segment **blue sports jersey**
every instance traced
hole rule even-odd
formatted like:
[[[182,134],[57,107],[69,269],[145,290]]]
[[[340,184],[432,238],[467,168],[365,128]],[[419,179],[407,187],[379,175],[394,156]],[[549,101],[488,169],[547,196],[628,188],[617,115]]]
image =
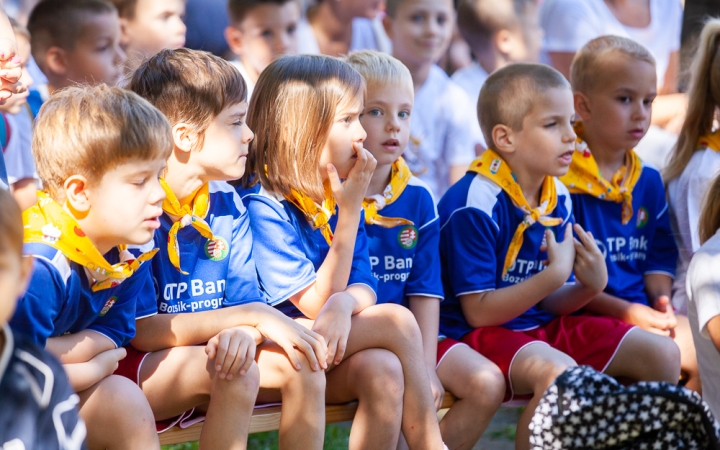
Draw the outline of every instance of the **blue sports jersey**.
[[[136,303],[140,297],[152,296],[152,282],[149,263],[142,264],[134,274],[117,286],[93,293],[84,267],[67,259],[63,253],[46,244],[38,243],[27,243],[24,247],[25,254],[35,257],[32,277],[26,293],[19,301],[13,317],[10,322],[14,331],[44,348],[47,339],[68,333],[73,334],[87,329],[100,333],[108,338],[118,347],[126,345],[135,336],[135,319]],[[112,265],[120,262],[119,251],[115,248],[103,256]]]
[[[391,228],[385,228],[379,225],[365,225],[369,243],[370,261],[373,275],[378,281],[378,303],[396,303],[408,307],[408,296],[418,296],[443,298],[439,251],[440,225],[434,201],[431,192],[425,183],[413,176],[400,196],[378,213],[385,217],[409,219],[414,225],[403,225]]]
[[[668,208],[663,182],[659,171],[643,164],[642,171],[632,193],[633,218],[626,224],[622,225],[622,204],[599,199],[587,194],[571,194],[576,221],[587,231],[591,231],[605,257],[608,273],[608,282],[605,292],[629,301],[648,305],[643,276],[652,273],[661,273],[674,277],[678,254],[676,244],[670,228]]]
[[[504,288],[522,282],[544,269],[543,261],[547,259],[546,253],[540,251],[546,227],[537,222],[525,230],[523,243],[516,260],[505,276],[502,275],[505,258],[515,230],[524,218],[523,212],[514,205],[510,197],[496,184],[481,174],[468,173],[448,191],[439,202],[440,226],[440,254],[442,263],[445,300],[441,305],[440,332],[458,341],[474,328],[464,319],[459,296]],[[555,179],[558,198],[556,207],[549,217],[562,217],[562,224],[551,228],[559,241],[563,239],[565,226],[572,221],[572,203],[567,189],[559,180]],[[501,325],[512,330],[526,330],[535,328],[551,321],[555,316],[535,305],[518,317]],[[574,280],[572,274],[569,283]]]
[[[155,234],[154,243],[159,249],[152,261],[152,273],[155,282],[156,296],[142,299],[137,308],[137,319],[160,313],[184,313],[210,310],[265,300],[259,289],[255,264],[252,255],[252,238],[247,211],[234,188],[225,182],[214,181],[209,183],[209,209],[205,218],[217,240],[212,241],[205,238],[195,228],[188,226],[180,229],[177,236],[180,253],[180,265],[186,275],[177,270],[170,261],[168,253],[168,234],[174,222],[166,213],[160,217],[161,225]]]
[[[318,270],[330,249],[320,230],[314,230],[300,210],[283,198],[257,185],[252,188],[239,191],[244,203],[249,211],[251,228],[254,236],[253,251],[257,264],[257,271],[262,289],[266,295],[267,301],[291,317],[303,315],[288,299],[314,282]],[[365,284],[375,291],[377,284],[370,267],[367,236],[364,225],[364,215],[361,215],[348,285]],[[337,213],[329,220],[333,232],[337,224]]]

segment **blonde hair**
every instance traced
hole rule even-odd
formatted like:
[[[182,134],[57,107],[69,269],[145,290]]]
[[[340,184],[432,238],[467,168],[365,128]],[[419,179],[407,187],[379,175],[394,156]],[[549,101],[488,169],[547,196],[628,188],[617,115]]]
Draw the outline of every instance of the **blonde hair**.
[[[574,92],[587,92],[593,89],[599,80],[606,76],[602,66],[605,58],[611,55],[619,53],[635,60],[645,61],[655,67],[655,59],[645,47],[633,40],[619,36],[607,35],[592,39],[580,49],[573,58],[570,71],[570,81]]]
[[[103,85],[98,86],[70,87],[53,94],[40,110],[36,120],[32,141],[32,150],[39,176],[49,194],[57,201],[64,201],[63,185],[66,179],[76,174],[86,177],[91,184],[99,181],[106,172],[123,163],[135,159],[150,161],[159,158],[168,159],[173,147],[172,132],[168,120],[152,105],[133,92]]]
[[[529,114],[535,104],[538,95],[551,88],[569,88],[569,83],[562,74],[553,68],[542,64],[516,63],[504,67],[494,72],[488,77],[480,91],[477,107],[477,111],[482,132],[488,145],[493,146],[492,130],[495,126],[500,124],[508,126],[512,129],[518,131],[522,130],[524,118]]]
[[[705,195],[705,199],[698,223],[699,235],[701,244],[705,242],[713,236],[720,227],[720,175],[714,179],[714,180]]]
[[[688,99],[688,106],[685,121],[671,155],[669,163],[662,175],[666,183],[680,176],[698,147],[698,137],[711,133],[716,110],[720,102],[720,19],[711,19],[705,25],[701,33],[698,48],[691,66],[691,78],[687,95]]]
[[[401,61],[386,53],[369,50],[365,50],[353,52],[344,60],[349,64],[363,76],[368,88],[393,84],[398,84],[403,85],[414,92],[414,87],[412,77],[410,71]]]
[[[242,181],[243,186],[249,187],[259,182],[267,189],[288,196],[293,188],[302,192],[320,203],[324,197],[323,183],[318,164],[321,152],[326,142],[338,107],[358,99],[362,102],[365,86],[362,76],[347,63],[332,57],[315,55],[284,56],[270,64],[260,75],[250,103],[247,124],[255,132],[255,138],[251,143],[247,169]]]
[[[215,117],[228,107],[245,101],[247,96],[246,84],[240,72],[228,62],[207,52],[180,48],[174,50],[166,49],[159,52],[141,64],[133,75],[128,88],[150,102],[164,114],[173,125],[182,122],[193,125],[198,136],[197,147],[202,147],[205,131]]]

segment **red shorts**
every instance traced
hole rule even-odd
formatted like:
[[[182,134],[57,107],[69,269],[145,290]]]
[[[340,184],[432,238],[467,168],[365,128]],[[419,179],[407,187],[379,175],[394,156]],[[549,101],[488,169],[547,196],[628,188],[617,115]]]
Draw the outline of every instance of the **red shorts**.
[[[123,359],[119,361],[118,367],[114,373],[116,375],[124,376],[140,386],[140,372],[142,364],[146,358],[150,353],[140,351],[129,345],[125,347],[128,355]],[[196,412],[193,408],[174,418],[156,421],[156,427],[158,434],[166,431],[176,425],[178,425],[182,428],[186,428],[196,423],[204,421],[205,417],[204,413]]]
[[[438,342],[437,347],[437,360],[436,369],[439,367],[442,361],[447,354],[453,349],[458,346],[467,346],[467,344],[460,342],[454,340],[450,338],[446,338]]]
[[[530,344],[537,342],[544,343],[570,356],[580,365],[588,365],[601,372],[605,370],[622,342],[633,326],[613,318],[589,316],[561,316],[540,327],[524,331],[515,331],[498,326],[478,328],[465,335],[462,341],[497,365],[504,375],[507,387],[505,401],[513,400],[514,394],[509,376],[513,362],[520,350]],[[440,344],[438,344],[438,355],[440,355]]]

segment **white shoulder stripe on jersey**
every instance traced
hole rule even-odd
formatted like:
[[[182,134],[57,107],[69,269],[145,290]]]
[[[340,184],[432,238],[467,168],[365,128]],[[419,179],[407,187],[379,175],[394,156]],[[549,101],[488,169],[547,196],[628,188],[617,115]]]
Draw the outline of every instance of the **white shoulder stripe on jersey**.
[[[436,213],[436,216],[431,220],[426,223],[420,227],[418,228],[418,232],[419,231],[423,229],[434,222],[438,220],[439,220],[439,215],[438,217]]]
[[[565,185],[556,177],[554,179],[556,187],[556,192],[559,197],[564,195],[564,204],[567,214],[563,219],[562,225],[566,224],[572,215],[572,200],[569,191]]]
[[[468,208],[478,209],[487,215],[498,230],[501,228],[492,217],[492,212],[495,206],[498,202],[498,196],[502,189],[493,182],[481,174],[477,174],[473,179],[468,190],[466,204],[464,207],[458,208],[452,212],[445,223],[441,224],[441,230],[449,223],[455,213]]]
[[[429,195],[432,200],[434,211],[435,217],[439,217],[437,209],[437,201],[435,198],[433,193],[427,184],[422,180],[413,175],[409,180],[408,185],[419,187],[424,189]]]
[[[246,210],[243,204],[239,195],[233,186],[226,182],[222,181],[209,181],[209,193],[224,193],[232,195],[233,201],[237,210],[242,213]]]
[[[69,261],[61,251],[57,251],[55,255],[51,260],[46,257],[41,255],[31,255],[36,259],[40,259],[45,261],[51,265],[59,272],[64,283],[67,284],[67,281],[71,275],[72,271],[70,266]]]
[[[23,350],[16,350],[17,357],[33,367],[43,374],[44,378],[44,384],[42,388],[38,385],[36,378],[29,373],[24,374],[28,380],[30,389],[38,404],[42,409],[47,408],[50,402],[54,385],[54,375],[51,368],[46,364],[31,354]],[[25,367],[20,365],[18,369],[26,371]]]
[[[660,218],[660,217],[664,215],[664,214],[667,210],[669,206],[669,204],[670,203],[666,202],[664,208],[660,211],[656,217],[656,220]]]
[[[3,378],[13,352],[14,344],[14,339],[12,331],[7,323],[0,329],[0,333],[3,333],[5,340],[4,346],[0,355],[0,381]]]

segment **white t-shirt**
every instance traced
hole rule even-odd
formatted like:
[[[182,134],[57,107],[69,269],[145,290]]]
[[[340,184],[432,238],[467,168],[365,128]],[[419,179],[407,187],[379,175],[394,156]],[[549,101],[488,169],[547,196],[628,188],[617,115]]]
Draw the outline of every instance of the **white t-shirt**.
[[[686,273],[692,257],[700,246],[698,231],[698,223],[706,193],[711,183],[720,172],[720,153],[710,149],[695,152],[682,174],[677,178],[671,181],[668,186],[668,191],[671,225],[678,245],[679,257],[673,289],[673,306],[684,314],[687,309],[687,301],[685,285]]]
[[[243,63],[238,58],[229,62],[235,67],[236,67],[242,76],[246,84],[247,88],[247,99],[248,105],[254,91],[255,85],[256,83],[251,80]]]
[[[349,51],[372,50],[376,50],[388,53],[391,51],[391,43],[382,26],[380,18],[372,20],[365,18],[354,18],[352,22],[352,38]],[[298,54],[321,54],[317,39],[311,26],[307,20],[304,19],[299,22],[297,30],[298,48]]]
[[[476,121],[480,119],[477,116],[477,104],[480,91],[489,75],[476,61],[471,64],[458,70],[452,75],[451,80],[454,82],[466,92],[475,112]],[[481,131],[475,140],[486,148],[488,147]]]
[[[650,0],[651,22],[646,28],[627,27],[618,20],[603,0],[544,0],[540,8],[540,23],[545,32],[544,47],[549,52],[576,52],[589,41],[597,37],[610,34],[630,38],[644,45],[656,59],[658,86],[662,86],[669,63],[670,54],[679,50],[683,11],[680,0]]]
[[[22,110],[16,114],[6,114],[10,130],[10,138],[4,154],[8,180],[11,185],[23,179],[29,178],[38,179],[31,149],[33,118],[28,107],[23,106]]]
[[[703,244],[693,257],[688,270],[687,279],[688,313],[697,355],[698,363],[703,386],[703,398],[707,403],[715,417],[720,417],[720,354],[710,338],[707,328],[708,321],[720,313],[720,231]]]
[[[469,165],[475,157],[475,139],[479,132],[479,125],[475,119],[476,115],[466,93],[453,82],[441,68],[433,66],[426,81],[415,94],[415,101],[411,117],[411,126],[410,141],[404,153],[405,158],[412,172],[429,186],[437,201],[449,187],[449,170],[452,165]]]

